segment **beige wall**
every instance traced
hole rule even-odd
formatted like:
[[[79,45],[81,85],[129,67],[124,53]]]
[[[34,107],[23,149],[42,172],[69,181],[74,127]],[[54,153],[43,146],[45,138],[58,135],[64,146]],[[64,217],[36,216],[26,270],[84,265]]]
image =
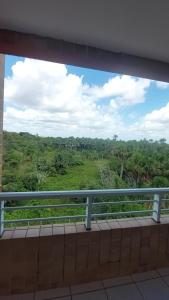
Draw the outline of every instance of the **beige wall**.
[[[4,88],[4,68],[5,56],[2,54],[0,54],[0,191],[2,191],[2,154],[3,146],[2,142],[3,138],[3,106]]]

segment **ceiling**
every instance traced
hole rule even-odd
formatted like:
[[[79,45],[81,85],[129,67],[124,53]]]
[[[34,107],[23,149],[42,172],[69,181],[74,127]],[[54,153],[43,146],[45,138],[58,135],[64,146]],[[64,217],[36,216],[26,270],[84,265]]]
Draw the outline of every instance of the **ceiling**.
[[[54,38],[94,47],[114,52],[118,52],[169,63],[169,0],[28,0],[0,0],[0,28],[26,33],[36,34],[41,36]]]

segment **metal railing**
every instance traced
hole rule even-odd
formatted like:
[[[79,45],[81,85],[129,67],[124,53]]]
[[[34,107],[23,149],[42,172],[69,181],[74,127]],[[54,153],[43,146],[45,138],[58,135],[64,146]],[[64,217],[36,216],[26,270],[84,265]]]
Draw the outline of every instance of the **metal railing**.
[[[71,191],[37,192],[8,192],[0,193],[0,235],[2,235],[4,230],[5,225],[16,223],[20,223],[41,222],[45,221],[52,222],[56,221],[69,219],[74,220],[84,219],[85,221],[86,230],[90,230],[92,220],[99,218],[112,218],[116,217],[121,216],[151,215],[153,220],[156,222],[160,222],[160,217],[161,213],[169,212],[169,208],[162,208],[162,202],[169,201],[169,199],[163,197],[169,192],[169,188],[139,188],[135,189],[118,189],[96,190],[77,190]],[[50,208],[50,209],[65,208],[75,208],[77,207],[81,207],[85,208],[85,213],[78,215],[54,216],[49,217],[31,218],[7,219],[5,217],[5,212],[10,212],[16,210],[30,210]],[[66,203],[37,205],[7,206],[6,203],[10,204],[9,203],[13,201],[20,201],[36,199],[36,200],[55,199],[60,199],[69,198],[83,199],[84,202],[73,203]],[[119,205],[119,207],[123,205],[145,204],[148,203],[152,205],[151,209],[146,209],[136,210],[132,210],[104,212],[95,212],[94,209],[100,206],[110,206]],[[101,201],[101,202],[94,200],[98,197],[115,197],[128,196],[128,198],[138,195],[147,195],[150,199],[136,199],[132,200],[128,199],[127,200]]]

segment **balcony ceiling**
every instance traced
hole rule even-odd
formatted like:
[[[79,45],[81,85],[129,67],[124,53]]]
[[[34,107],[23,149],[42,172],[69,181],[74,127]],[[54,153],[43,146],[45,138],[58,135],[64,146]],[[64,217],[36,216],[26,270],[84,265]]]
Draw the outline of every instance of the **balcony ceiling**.
[[[18,32],[35,34],[40,36],[63,40],[94,47],[115,52],[122,53],[169,63],[169,1],[167,0],[112,0],[17,0],[0,0],[0,29],[4,29],[13,30]]]

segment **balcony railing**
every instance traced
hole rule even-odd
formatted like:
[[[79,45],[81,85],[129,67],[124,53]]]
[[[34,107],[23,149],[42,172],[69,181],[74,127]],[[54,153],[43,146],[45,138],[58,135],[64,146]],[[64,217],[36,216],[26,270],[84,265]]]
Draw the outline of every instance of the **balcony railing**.
[[[169,192],[169,188],[138,188],[136,189],[117,189],[95,190],[78,190],[70,191],[36,192],[10,192],[0,193],[0,235],[2,235],[5,227],[7,225],[13,224],[43,222],[55,222],[61,220],[76,220],[83,219],[85,222],[86,230],[91,230],[91,221],[96,219],[113,218],[130,216],[151,215],[153,220],[159,224],[161,213],[169,212],[169,208],[162,208],[162,204],[167,202],[169,200],[166,196]],[[76,215],[57,216],[34,218],[5,219],[5,212],[9,211],[20,210],[50,209],[65,208],[76,208],[79,207],[84,207],[84,214]],[[74,203],[49,204],[39,205],[8,206],[5,204],[15,201],[20,201],[36,199],[36,200],[55,199],[67,199],[75,198],[79,200]],[[147,209],[144,205],[141,210],[125,210],[106,212],[108,211],[95,212],[95,207],[104,206],[104,207],[117,205],[120,207],[124,205],[145,204],[150,203],[151,209]],[[138,199],[130,200],[130,196],[140,196],[140,195],[148,197],[145,199]],[[111,200],[107,201],[95,201],[100,197],[111,197]],[[124,197],[128,195],[128,200],[119,200],[113,198],[117,197]],[[83,198],[83,202],[78,201]]]

